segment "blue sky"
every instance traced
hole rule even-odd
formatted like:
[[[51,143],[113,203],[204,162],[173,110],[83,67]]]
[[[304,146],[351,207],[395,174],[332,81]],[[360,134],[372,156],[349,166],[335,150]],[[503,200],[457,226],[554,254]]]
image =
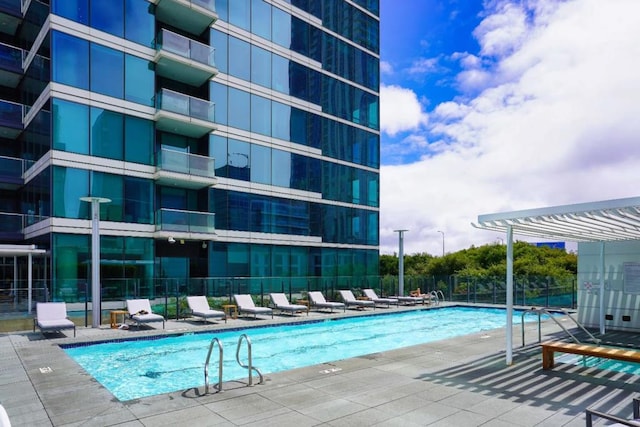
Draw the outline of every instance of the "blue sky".
[[[640,47],[640,0],[442,0],[381,0],[381,253],[397,252],[397,228],[410,230],[405,234],[405,252],[441,254],[443,230],[447,252],[499,241],[503,236],[472,228],[471,223],[481,214],[637,196],[636,180],[640,174]]]

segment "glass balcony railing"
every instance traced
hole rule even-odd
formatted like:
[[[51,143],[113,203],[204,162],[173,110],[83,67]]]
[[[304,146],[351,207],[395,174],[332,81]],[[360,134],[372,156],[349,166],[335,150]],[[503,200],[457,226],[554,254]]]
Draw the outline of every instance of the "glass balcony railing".
[[[22,233],[24,226],[24,215],[20,214],[0,212],[0,232],[5,233]]]
[[[48,218],[40,215],[30,214],[22,214],[18,213],[0,212],[0,233],[11,234],[21,234],[26,227],[37,223]]]
[[[0,126],[11,127],[18,129],[22,129],[23,105],[7,101],[0,100]]]
[[[200,212],[163,208],[156,211],[156,230],[161,231],[169,231],[179,233],[190,233],[215,234],[215,213]]]
[[[26,167],[25,161],[22,159],[3,156],[0,156],[0,179],[5,178],[21,179]]]
[[[161,170],[198,176],[205,177],[215,177],[215,164],[214,159],[210,157],[186,153],[165,148],[162,148],[158,154],[157,165]]]
[[[177,34],[164,29],[158,33],[156,40],[156,48],[159,50],[164,50],[198,62],[210,66],[215,67],[214,53],[215,49],[207,45]]]
[[[15,16],[21,16],[21,10],[22,0],[0,0],[0,12],[9,13],[13,14]]]
[[[161,89],[156,95],[156,108],[187,116],[193,118],[211,122],[215,122],[214,106],[213,102],[200,99],[176,92],[166,89]]]
[[[23,50],[12,46],[0,43],[0,68],[6,70],[18,73],[22,73]]]
[[[202,7],[210,11],[214,12],[216,11],[215,6],[215,0],[191,0],[191,3]]]

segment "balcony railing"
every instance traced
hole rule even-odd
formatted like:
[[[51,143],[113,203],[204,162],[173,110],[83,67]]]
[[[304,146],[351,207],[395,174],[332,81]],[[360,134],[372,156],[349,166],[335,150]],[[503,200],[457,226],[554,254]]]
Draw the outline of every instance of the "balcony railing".
[[[0,0],[0,12],[10,12],[17,16],[21,14],[21,0]]]
[[[3,177],[7,178],[21,179],[22,175],[25,171],[26,162],[22,159],[3,156],[0,156],[0,180]]]
[[[192,0],[191,3],[202,7],[212,12],[216,12],[215,5],[215,0]]]
[[[215,213],[200,212],[163,208],[156,211],[156,231],[167,231],[179,233],[215,234]]]
[[[27,214],[4,212],[0,212],[0,236],[15,235],[17,236],[22,234],[24,229],[29,226],[49,218],[44,216],[29,213]]]
[[[0,43],[0,68],[17,73],[22,73],[22,64],[23,60],[24,52],[23,50],[6,44]]]
[[[148,0],[156,5],[156,19],[169,24],[173,27],[181,29],[191,34],[197,35],[201,33],[218,19],[215,7],[215,0]]]
[[[209,122],[214,122],[215,118],[214,109],[215,104],[212,102],[193,97],[166,89],[161,89],[156,95],[156,108]]]
[[[0,127],[9,127],[17,129],[22,129],[23,125],[22,125],[24,105],[8,101],[0,100]]]
[[[157,167],[162,170],[167,171],[204,177],[215,177],[215,163],[214,159],[210,157],[186,153],[166,148],[162,148],[158,154]]]
[[[158,33],[156,40],[156,47],[159,51],[162,49],[209,66],[215,67],[214,53],[215,49],[208,45],[190,39],[165,29]]]

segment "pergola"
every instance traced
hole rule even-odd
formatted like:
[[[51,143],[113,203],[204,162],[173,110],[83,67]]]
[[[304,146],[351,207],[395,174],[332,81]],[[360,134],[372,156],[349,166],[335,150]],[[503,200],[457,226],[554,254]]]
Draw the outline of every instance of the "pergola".
[[[512,364],[513,267],[513,234],[555,240],[579,242],[600,242],[600,310],[599,315],[600,333],[605,334],[604,286],[605,258],[605,242],[611,241],[640,240],[640,197],[628,198],[517,211],[479,215],[477,224],[472,223],[473,227],[505,233],[507,248],[507,270],[506,274],[507,292],[506,298],[507,312],[506,359],[507,364]]]
[[[15,259],[22,256],[28,256],[28,275],[27,279],[28,285],[28,313],[32,313],[32,300],[33,278],[32,257],[35,255],[44,255],[47,251],[44,249],[39,249],[34,245],[16,245],[0,244],[0,256],[5,257],[14,257],[14,271],[12,289],[14,295],[16,295],[17,287],[17,263]]]

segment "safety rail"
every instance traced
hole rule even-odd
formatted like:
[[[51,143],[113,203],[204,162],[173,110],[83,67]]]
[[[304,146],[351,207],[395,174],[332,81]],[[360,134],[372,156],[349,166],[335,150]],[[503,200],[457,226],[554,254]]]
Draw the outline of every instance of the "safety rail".
[[[218,392],[222,392],[223,361],[223,348],[221,343],[218,338],[214,337],[211,341],[206,359],[204,368],[205,386],[205,394],[208,394],[209,390],[209,372],[208,372],[211,354],[215,343],[218,345],[219,351],[218,381],[217,387]]]
[[[536,313],[538,316],[538,343],[542,343],[541,330],[541,315],[544,314],[548,315],[562,330],[570,336],[573,341],[579,344],[581,343],[579,339],[567,329],[545,308],[537,308],[533,307],[522,312],[521,320],[522,340],[522,346],[525,347],[525,337],[524,318],[527,313]],[[599,344],[601,340],[597,338],[592,334],[581,324],[566,310],[559,310],[573,321],[581,330],[587,334],[594,343]]]
[[[633,419],[625,419],[618,416],[593,409],[589,408],[586,409],[586,427],[593,427],[593,418],[597,417],[601,418],[618,423],[614,425],[631,426],[637,426],[640,419],[640,398],[634,396],[633,401]]]
[[[441,301],[444,303],[445,299],[443,292],[440,290],[434,290],[429,293],[432,301],[435,301],[435,305],[439,305]]]
[[[262,374],[258,368],[252,366],[252,346],[251,341],[246,334],[242,334],[239,338],[237,347],[236,352],[236,359],[239,365],[249,371],[248,386],[253,386],[253,380],[252,371],[255,370],[259,376],[260,379],[258,384],[264,384],[264,378]],[[239,354],[241,346],[243,339],[247,342],[248,356],[248,364],[244,365],[240,360]]]

